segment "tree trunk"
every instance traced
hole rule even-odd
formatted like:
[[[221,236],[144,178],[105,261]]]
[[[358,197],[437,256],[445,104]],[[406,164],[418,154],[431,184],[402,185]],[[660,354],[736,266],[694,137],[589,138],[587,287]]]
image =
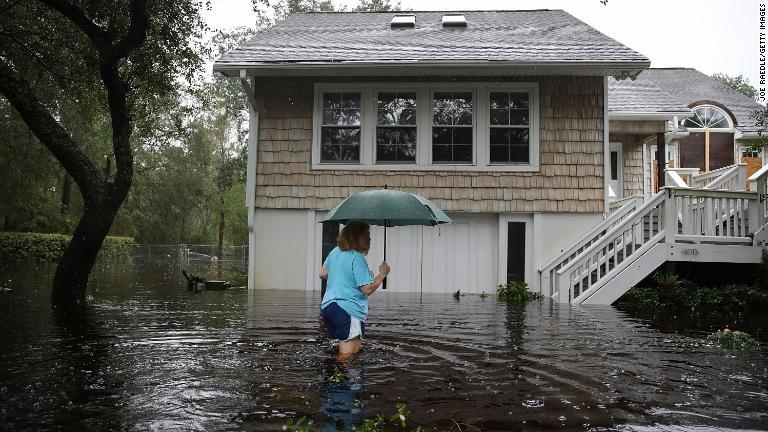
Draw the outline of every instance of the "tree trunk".
[[[71,176],[65,171],[62,188],[61,207],[61,216],[65,218],[69,213],[71,198]],[[65,224],[66,226],[66,219]]]
[[[117,193],[115,197],[112,193],[95,202],[85,202],[83,214],[69,243],[59,261],[53,281],[52,298],[53,304],[66,307],[81,305],[85,304],[86,290],[89,276],[104,239],[108,233],[111,225],[125,196],[126,195]]]

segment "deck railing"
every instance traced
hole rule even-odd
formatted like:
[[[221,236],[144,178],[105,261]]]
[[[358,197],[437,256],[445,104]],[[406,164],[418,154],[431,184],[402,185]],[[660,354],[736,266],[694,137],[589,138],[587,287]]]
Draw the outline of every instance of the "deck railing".
[[[746,189],[746,164],[739,163],[714,170],[705,173],[692,176],[689,186],[695,188],[699,188],[737,191]]]
[[[665,187],[650,200],[612,225],[601,237],[591,240],[588,246],[580,248],[581,252],[552,269],[551,285],[542,285],[542,290],[549,288],[550,294],[561,302],[579,303],[593,294],[651,248],[660,243],[695,243],[749,245],[753,243],[752,235],[766,222],[766,207],[760,203],[760,195],[754,192],[717,190],[698,188],[676,187]],[[768,193],[767,173],[754,181]]]
[[[761,210],[761,215],[764,220],[768,220],[768,198],[768,165],[766,165],[752,175],[749,179],[750,191],[757,192],[760,197],[760,202],[759,206]]]

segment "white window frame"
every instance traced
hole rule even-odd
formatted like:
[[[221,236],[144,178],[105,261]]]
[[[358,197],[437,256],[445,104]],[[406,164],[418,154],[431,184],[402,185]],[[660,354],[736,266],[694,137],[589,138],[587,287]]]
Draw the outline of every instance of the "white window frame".
[[[538,84],[534,83],[522,83],[520,84],[512,84],[501,86],[488,87],[485,93],[485,103],[484,118],[486,142],[485,149],[484,160],[487,165],[495,167],[510,167],[514,170],[523,171],[539,171],[539,116],[538,93]],[[490,95],[491,92],[521,92],[526,90],[529,94],[529,163],[509,162],[490,162]]]
[[[688,131],[700,132],[708,129],[713,132],[733,132],[733,120],[727,112],[721,108],[714,105],[708,104],[702,104],[691,108],[691,113],[701,108],[705,108],[712,109],[721,113],[724,117],[729,126],[726,128],[710,128],[692,127],[682,126],[690,130]],[[687,119],[684,119],[680,121],[681,126]]]
[[[370,171],[463,171],[486,172],[538,172],[540,168],[539,117],[539,85],[535,82],[505,83],[470,82],[462,83],[441,83],[315,83],[314,90],[311,166],[313,170]],[[432,163],[432,112],[433,94],[437,91],[473,91],[473,160],[472,164]],[[376,151],[377,105],[376,100],[378,92],[388,91],[416,91],[417,95],[417,148],[416,163],[401,164],[393,163],[376,163],[375,156]],[[530,135],[529,144],[530,164],[513,163],[489,163],[490,157],[489,97],[490,91],[528,91],[530,95]],[[359,164],[320,163],[320,125],[322,118],[322,96],[324,92],[359,92],[361,96],[361,143]]]

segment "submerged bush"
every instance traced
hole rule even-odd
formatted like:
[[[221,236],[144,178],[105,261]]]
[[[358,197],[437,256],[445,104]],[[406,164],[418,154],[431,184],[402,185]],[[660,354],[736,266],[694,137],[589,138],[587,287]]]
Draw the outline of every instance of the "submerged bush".
[[[497,294],[499,299],[511,303],[524,303],[529,301],[542,299],[544,297],[539,293],[530,292],[526,283],[514,281],[513,282],[509,282],[505,285],[498,285]]]
[[[749,349],[757,347],[758,343],[750,334],[736,330],[732,331],[728,329],[726,329],[710,334],[707,338],[708,341],[715,343],[726,349]]]
[[[0,260],[33,259],[55,261],[59,259],[70,240],[71,236],[60,234],[27,233],[13,232],[1,232],[0,237]],[[134,248],[134,240],[129,237],[123,237],[107,236],[104,241],[99,254],[99,258],[119,258],[132,256]]]

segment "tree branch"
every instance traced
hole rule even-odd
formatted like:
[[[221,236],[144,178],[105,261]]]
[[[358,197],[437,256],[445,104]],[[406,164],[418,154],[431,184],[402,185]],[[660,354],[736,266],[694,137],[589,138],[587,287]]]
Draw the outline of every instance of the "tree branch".
[[[86,201],[96,199],[102,192],[105,182],[100,172],[67,132],[54,118],[38,99],[30,87],[19,74],[8,64],[4,60],[0,59],[0,87],[0,91],[19,113],[30,129],[49,150],[71,176],[80,189]]]
[[[79,28],[83,31],[99,50],[108,47],[111,41],[107,32],[97,25],[87,16],[83,10],[68,1],[62,0],[38,0],[60,13],[75,24]]]

